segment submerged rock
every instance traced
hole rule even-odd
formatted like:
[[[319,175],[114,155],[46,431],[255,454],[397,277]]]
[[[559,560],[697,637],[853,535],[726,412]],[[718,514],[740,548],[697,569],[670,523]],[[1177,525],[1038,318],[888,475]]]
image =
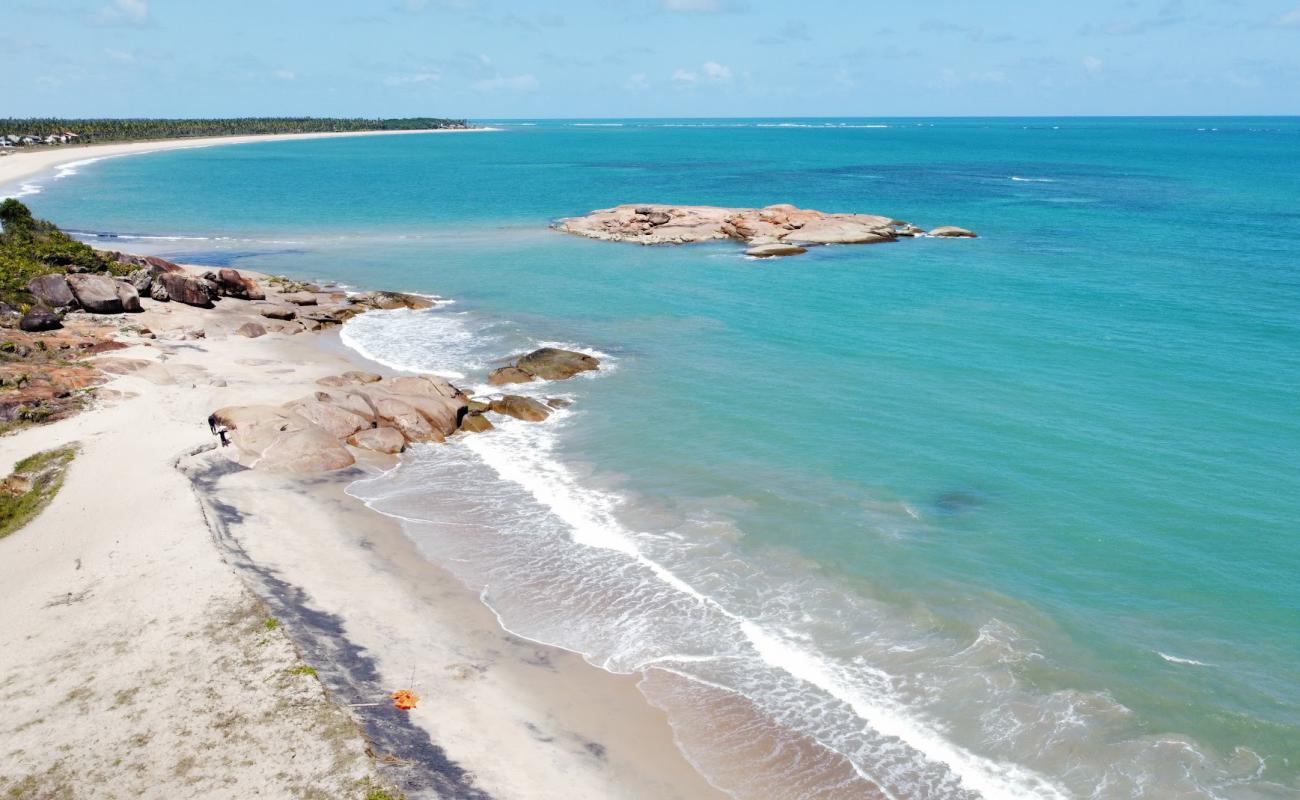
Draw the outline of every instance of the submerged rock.
[[[488,377],[488,381],[490,385],[506,385],[510,384],[531,382],[535,379],[532,374],[514,366],[507,366],[495,370],[490,373]]]
[[[969,230],[954,226],[943,226],[932,229],[929,233],[930,236],[944,238],[977,238],[977,234]]]
[[[536,350],[520,358],[517,363],[517,368],[536,377],[548,380],[560,380],[569,378],[580,372],[598,370],[599,360],[584,353],[548,347]]]
[[[460,425],[459,430],[465,432],[483,432],[490,430],[494,427],[490,421],[480,412],[469,412],[462,419]]]
[[[517,395],[506,395],[501,398],[492,400],[489,408],[493,412],[517,418],[524,421],[537,422],[547,419],[551,412],[545,405],[534,399]]]
[[[759,258],[780,257],[802,254],[807,252],[807,248],[798,245],[783,243],[771,243],[754,246],[746,250],[746,255]]]

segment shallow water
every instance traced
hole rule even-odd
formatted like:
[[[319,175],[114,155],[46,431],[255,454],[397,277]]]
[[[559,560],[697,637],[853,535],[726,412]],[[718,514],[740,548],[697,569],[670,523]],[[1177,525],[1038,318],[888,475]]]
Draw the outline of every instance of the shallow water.
[[[1300,510],[1300,214],[1300,122],[1293,119],[1021,120],[774,121],[623,121],[620,126],[541,122],[492,134],[328,140],[221,147],[97,161],[29,182],[25,199],[37,213],[121,249],[442,295],[455,301],[428,312],[363,315],[345,328],[344,341],[395,368],[438,371],[474,386],[504,357],[547,342],[600,352],[602,373],[529,390],[577,402],[543,426],[506,422],[493,434],[415,450],[400,470],[352,489],[378,509],[399,515],[428,554],[480,586],[508,628],[580,651],[607,669],[648,672],[646,695],[669,711],[691,756],[720,783],[744,797],[1286,797],[1300,795],[1300,561],[1294,541]],[[776,203],[887,214],[923,225],[962,224],[983,238],[817,249],[800,258],[753,262],[730,244],[648,249],[569,238],[546,229],[552,219],[622,202]]]

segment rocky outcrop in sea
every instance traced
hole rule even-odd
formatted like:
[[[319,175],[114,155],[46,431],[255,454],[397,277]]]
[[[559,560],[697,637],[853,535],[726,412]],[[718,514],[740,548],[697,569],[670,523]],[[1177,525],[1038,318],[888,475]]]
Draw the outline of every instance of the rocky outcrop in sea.
[[[735,208],[704,206],[640,205],[628,204],[591,212],[585,216],[562,219],[554,225],[557,230],[600,240],[631,242],[648,245],[679,244],[719,240],[735,240],[748,245],[747,255],[761,258],[794,255],[806,252],[807,246],[834,244],[875,244],[922,236],[975,238],[976,234],[963,228],[944,226],[928,232],[913,224],[884,216],[848,213],[829,213],[782,204],[760,208]]]

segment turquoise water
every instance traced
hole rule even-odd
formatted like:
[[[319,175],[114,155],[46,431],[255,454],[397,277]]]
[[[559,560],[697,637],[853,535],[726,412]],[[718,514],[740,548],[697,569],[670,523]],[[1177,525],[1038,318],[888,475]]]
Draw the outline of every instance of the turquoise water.
[[[645,694],[667,710],[689,755],[720,784],[742,797],[1300,797],[1300,252],[1300,119],[627,121],[620,126],[502,124],[502,132],[226,146],[103,160],[32,180],[22,191],[35,212],[113,248],[439,295],[456,301],[429,312],[364,316],[345,328],[345,341],[393,367],[442,371],[475,386],[500,359],[543,342],[577,346],[606,356],[601,375],[534,389],[577,401],[543,426],[503,425],[490,435],[415,451],[400,470],[352,489],[379,510],[401,515],[426,551],[479,586],[510,629],[580,651],[607,668],[646,674]],[[754,262],[729,243],[652,249],[570,238],[547,229],[553,219],[623,202],[765,205],[778,202],[974,228],[982,238],[816,249],[796,259]]]

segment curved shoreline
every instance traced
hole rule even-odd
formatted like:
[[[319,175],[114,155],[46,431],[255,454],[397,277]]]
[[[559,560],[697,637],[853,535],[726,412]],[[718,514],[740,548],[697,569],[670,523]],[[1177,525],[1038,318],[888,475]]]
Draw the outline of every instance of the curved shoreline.
[[[267,134],[156,140],[80,145],[66,145],[55,148],[15,152],[0,158],[0,198],[11,196],[6,192],[12,185],[70,163],[174,150],[275,141],[293,141],[317,139],[401,135],[498,132],[498,127],[413,130],[327,132],[292,134]]]

